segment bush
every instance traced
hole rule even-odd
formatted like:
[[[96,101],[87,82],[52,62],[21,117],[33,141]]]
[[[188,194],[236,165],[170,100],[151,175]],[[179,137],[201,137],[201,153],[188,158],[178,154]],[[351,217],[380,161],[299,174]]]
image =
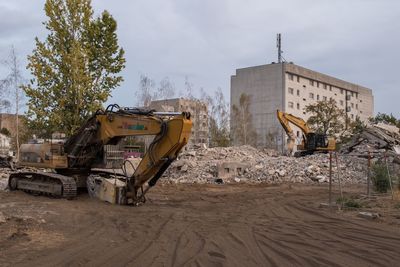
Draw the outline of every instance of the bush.
[[[11,135],[10,131],[6,128],[1,128],[0,131],[0,133],[6,135],[8,137],[12,136]]]
[[[372,165],[372,174],[371,179],[373,183],[374,187],[376,191],[382,193],[386,193],[390,187],[390,185],[389,176],[385,165],[381,163],[377,163]]]
[[[361,203],[357,200],[353,198],[347,199],[349,198],[343,197],[344,198],[340,197],[336,200],[336,203],[341,205],[346,208],[360,208],[362,207]]]

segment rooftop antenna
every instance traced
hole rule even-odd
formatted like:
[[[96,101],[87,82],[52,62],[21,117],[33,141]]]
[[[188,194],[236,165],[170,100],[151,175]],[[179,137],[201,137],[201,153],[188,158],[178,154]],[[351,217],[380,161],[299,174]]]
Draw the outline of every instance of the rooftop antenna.
[[[282,52],[283,54],[281,47],[281,35],[279,32],[277,35],[277,40],[278,56],[278,63],[282,63]]]

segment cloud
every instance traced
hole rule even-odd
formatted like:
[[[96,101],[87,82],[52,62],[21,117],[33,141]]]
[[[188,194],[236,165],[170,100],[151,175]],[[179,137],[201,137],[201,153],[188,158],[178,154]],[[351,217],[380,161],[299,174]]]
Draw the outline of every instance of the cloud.
[[[230,78],[238,68],[269,63],[276,60],[275,37],[278,32],[282,33],[284,56],[287,60],[308,68],[372,88],[375,96],[375,110],[400,115],[396,99],[400,99],[400,77],[397,73],[397,63],[400,59],[400,29],[397,24],[400,13],[400,2],[393,0],[351,0],[322,1],[306,0],[301,1],[291,0],[275,1],[255,0],[251,1],[229,0],[164,0],[140,1],[118,0],[110,1],[92,0],[96,15],[106,8],[118,22],[118,37],[126,52],[127,66],[123,73],[125,81],[114,93],[113,101],[125,105],[135,105],[134,92],[138,85],[140,73],[145,73],[157,80],[169,76],[174,82],[178,90],[183,88],[186,75],[197,88],[203,87],[210,92],[220,86],[225,94],[229,94]],[[0,50],[14,44],[24,57],[33,49],[35,35],[44,38],[46,32],[41,22],[45,20],[43,9],[44,0],[38,1],[10,1],[0,0],[0,34],[5,37],[0,40]]]

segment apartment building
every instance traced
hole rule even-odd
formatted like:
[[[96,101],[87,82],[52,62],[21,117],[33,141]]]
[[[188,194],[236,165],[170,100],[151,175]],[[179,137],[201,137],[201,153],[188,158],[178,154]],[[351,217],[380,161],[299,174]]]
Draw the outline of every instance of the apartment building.
[[[187,145],[187,147],[192,147],[195,145],[205,144],[207,147],[209,142],[208,138],[209,134],[208,119],[208,108],[206,103],[202,101],[195,99],[175,98],[173,99],[157,100],[151,102],[149,108],[154,109],[157,111],[178,112],[190,112],[193,125],[192,128],[191,136]]]
[[[286,141],[286,136],[276,117],[276,110],[279,109],[307,120],[309,116],[303,109],[307,105],[332,98],[337,102],[338,107],[346,111],[348,118],[353,120],[357,117],[364,121],[373,116],[373,97],[372,90],[363,86],[348,82],[290,63],[284,63],[270,64],[240,69],[237,69],[235,75],[231,76],[231,106],[237,105],[241,94],[244,93],[250,96],[250,112],[252,115],[252,122],[257,134],[257,146],[277,148],[283,148]],[[300,140],[301,134],[299,129],[293,127]],[[235,128],[235,122],[231,119],[231,129]]]

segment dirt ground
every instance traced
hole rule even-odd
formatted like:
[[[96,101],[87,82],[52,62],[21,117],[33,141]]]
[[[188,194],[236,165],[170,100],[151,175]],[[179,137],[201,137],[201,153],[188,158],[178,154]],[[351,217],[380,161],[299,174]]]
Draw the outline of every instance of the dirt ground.
[[[361,210],[378,211],[382,215],[379,219],[371,220],[357,217],[359,210],[341,211],[320,206],[320,202],[327,202],[327,186],[283,185],[277,186],[237,184],[239,185],[158,185],[149,194],[147,203],[141,207],[115,206],[89,198],[85,193],[74,200],[55,199],[31,196],[21,192],[0,192],[0,210],[6,218],[6,222],[0,223],[0,266],[398,266],[400,259],[400,211],[397,204],[384,198],[365,203]],[[346,195],[357,195],[358,188],[347,189]]]

